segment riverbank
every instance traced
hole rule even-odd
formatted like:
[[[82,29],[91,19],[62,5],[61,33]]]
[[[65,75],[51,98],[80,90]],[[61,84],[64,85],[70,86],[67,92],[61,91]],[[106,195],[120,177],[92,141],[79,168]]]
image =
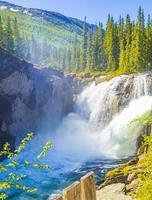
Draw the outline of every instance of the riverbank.
[[[138,150],[136,155],[127,162],[112,170],[108,172],[105,179],[98,188],[95,193],[95,183],[94,174],[95,173],[91,172],[82,177],[81,177],[80,181],[75,182],[68,188],[64,189],[63,194],[64,198],[60,196],[52,200],[56,200],[65,199],[70,200],[74,199],[73,194],[79,199],[90,200],[152,200],[151,195],[149,190],[145,186],[149,180],[144,178],[145,176],[145,171],[150,177],[152,170],[152,166],[149,164],[152,163],[152,136],[144,136],[142,144]],[[82,197],[84,193],[85,193],[85,197]],[[84,180],[85,186],[83,183]]]
[[[80,81],[87,84],[88,82],[97,81],[97,83],[102,83],[100,82],[108,81],[115,77],[122,75],[123,75],[123,74],[117,71],[112,71],[108,72],[102,71],[86,71],[84,72],[69,73],[65,73],[66,76],[68,76],[76,78],[77,81]]]
[[[143,139],[145,140],[137,152],[137,155],[133,157],[130,161],[121,165],[117,168],[113,170],[108,172],[102,184],[98,187],[97,194],[97,200],[147,200],[151,200],[152,198],[151,173],[152,175],[152,136],[147,136]]]

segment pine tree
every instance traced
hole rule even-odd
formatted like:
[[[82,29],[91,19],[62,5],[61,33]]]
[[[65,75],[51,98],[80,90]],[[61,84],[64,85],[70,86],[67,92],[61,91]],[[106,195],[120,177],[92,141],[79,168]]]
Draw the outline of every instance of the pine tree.
[[[139,71],[143,71],[146,67],[147,63],[146,58],[146,44],[145,29],[144,18],[144,14],[141,8],[141,6],[138,11],[137,23],[136,24],[133,29],[131,51],[130,57],[131,63],[130,65],[132,66],[135,72]]]
[[[90,69],[92,70],[96,70],[96,69],[97,65],[96,67],[97,63],[96,61],[97,57],[97,52],[96,54],[97,48],[97,41],[96,30],[92,35],[92,37],[90,45],[90,54],[91,52],[90,57]]]
[[[87,63],[87,43],[88,39],[87,38],[88,32],[86,20],[86,17],[85,17],[83,29],[83,37],[81,47],[81,68],[83,71],[86,67]]]
[[[79,46],[77,46],[77,50],[76,55],[77,55],[76,64],[76,71],[80,71],[80,52],[81,50]]]
[[[50,53],[49,49],[50,51],[50,46],[48,41],[44,38],[43,39],[41,47],[41,58],[39,58],[45,62],[43,63],[45,63],[49,62],[50,58]]]
[[[103,44],[104,38],[103,27],[102,23],[99,23],[99,26],[97,32],[97,37],[98,41],[97,43],[98,47],[97,48],[98,52],[97,59],[97,69],[100,70],[105,70],[106,64],[104,49]]]
[[[61,53],[61,63],[62,69],[60,70],[65,71],[66,71],[66,66],[67,68],[66,63],[66,50],[63,50],[62,48]]]
[[[66,70],[67,72],[71,72],[72,71],[71,62],[71,51],[69,47],[66,51]]]
[[[147,67],[148,69],[152,69],[152,21],[150,15],[148,15],[147,27],[146,32],[146,53]]]
[[[119,61],[119,72],[124,73],[125,71],[125,58],[126,60],[125,55],[125,49],[124,42],[124,38],[121,38],[120,44],[120,48]]]
[[[23,57],[24,45],[24,43],[20,36],[18,25],[17,18],[15,18],[14,23],[13,35],[14,43],[14,51],[17,56],[22,57]]]
[[[24,38],[23,42],[24,44],[24,52],[23,56],[25,59],[26,60],[30,62],[31,62],[31,40],[27,38]]]
[[[4,31],[2,21],[1,15],[0,17],[0,46],[3,47],[4,45]]]
[[[132,39],[130,51],[129,57],[130,55],[129,62],[129,63],[126,70],[124,71],[131,72],[137,72],[138,68],[139,55],[139,42],[138,27],[134,24],[133,23],[132,30]]]
[[[12,53],[14,53],[14,45],[13,34],[12,30],[10,17],[8,17],[7,20],[6,28],[5,33],[5,45],[6,49]]]
[[[114,55],[114,35],[113,22],[113,18],[109,16],[108,15],[108,20],[106,28],[105,38],[104,39],[104,49],[107,62],[107,69],[108,71],[112,71],[116,69],[116,63]]]
[[[124,63],[125,59],[125,46],[124,31],[124,20],[120,15],[119,20],[118,32],[119,46],[119,50],[120,48],[119,53],[119,70],[122,74],[124,72],[125,62]]]
[[[124,44],[125,42],[124,46],[125,44],[125,57],[124,70],[122,71],[127,72],[128,72],[132,69],[128,69],[132,66],[130,66],[130,60],[131,44],[132,30],[132,26],[131,22],[130,17],[128,14],[126,17],[125,33]]]
[[[119,47],[120,47],[122,39],[124,38],[124,20],[120,15],[119,19],[118,32],[119,43]]]
[[[99,29],[96,28],[93,35],[93,49],[92,47],[93,53],[94,65],[93,69],[96,70],[98,69],[98,49],[99,51],[98,46],[98,31],[97,30]]]
[[[87,64],[86,71],[88,71],[92,70],[92,36],[90,32],[88,32],[88,37],[87,48],[88,46],[87,51]]]
[[[115,70],[117,70],[119,65],[119,56],[120,52],[119,39],[119,31],[118,27],[117,22],[114,23],[113,32],[114,32],[113,35],[114,33],[113,40],[113,50],[115,62]]]
[[[77,35],[75,35],[74,44],[73,45],[72,56],[71,60],[72,59],[71,63],[72,61],[71,66],[72,64],[72,71],[75,72],[77,71],[77,58],[78,60],[77,55],[77,53],[78,49],[77,51],[78,47],[78,40]]]

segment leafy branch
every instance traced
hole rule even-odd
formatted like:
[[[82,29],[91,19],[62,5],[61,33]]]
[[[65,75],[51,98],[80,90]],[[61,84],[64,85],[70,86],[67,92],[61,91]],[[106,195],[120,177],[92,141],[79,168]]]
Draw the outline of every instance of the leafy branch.
[[[4,178],[0,182],[0,200],[4,200],[8,198],[7,191],[8,191],[13,188],[15,189],[19,189],[27,192],[30,193],[36,192],[37,190],[36,188],[32,188],[24,185],[19,182],[27,177],[27,175],[23,174],[16,175],[15,173],[17,169],[18,166],[20,166],[20,164],[17,160],[17,159],[19,155],[25,148],[27,144],[31,141],[33,137],[33,133],[30,133],[26,135],[26,136],[21,142],[21,144],[15,149],[17,150],[11,151],[11,149],[10,145],[8,142],[3,145],[3,148],[0,152],[0,156],[5,156],[7,160],[7,163],[0,163],[0,175],[1,175],[8,171],[8,168],[11,168],[11,173],[10,173]],[[51,169],[49,165],[45,165],[37,163],[33,163],[29,161],[25,160],[24,160],[23,164],[27,167],[32,167],[40,169],[46,169],[50,170]],[[51,141],[48,141],[40,153],[37,157],[37,159],[38,159],[46,157],[46,153],[52,146],[52,145]]]

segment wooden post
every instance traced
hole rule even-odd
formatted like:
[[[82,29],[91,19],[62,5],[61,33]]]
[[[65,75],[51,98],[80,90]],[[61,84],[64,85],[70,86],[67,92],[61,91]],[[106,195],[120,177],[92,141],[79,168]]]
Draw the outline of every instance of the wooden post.
[[[82,198],[80,199],[85,200],[96,200],[96,188],[95,183],[94,172],[91,172],[81,178],[81,192]]]
[[[63,200],[63,197],[60,195],[59,195],[53,198],[55,199],[52,200]]]
[[[76,182],[74,183],[69,187],[67,188],[63,191],[64,200],[81,200],[81,187],[80,182]]]

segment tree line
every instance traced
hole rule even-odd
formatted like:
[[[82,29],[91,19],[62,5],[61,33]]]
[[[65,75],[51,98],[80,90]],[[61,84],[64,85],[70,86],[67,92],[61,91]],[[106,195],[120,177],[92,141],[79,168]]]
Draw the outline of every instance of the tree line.
[[[101,22],[92,33],[88,32],[86,25],[86,17],[85,19],[84,26],[82,44],[81,42],[80,56],[79,53],[79,45],[74,44],[74,54],[75,58],[74,67],[77,71],[86,70],[113,71],[118,70],[122,73],[130,73],[135,72],[152,69],[152,20],[149,14],[146,22],[144,12],[141,6],[138,11],[137,20],[132,22],[129,13],[125,19],[120,16],[118,22],[114,20],[112,16],[109,15],[108,18],[105,31],[104,31]],[[78,64],[80,61],[80,65]]]
[[[115,71],[117,70],[122,73],[129,73],[147,70],[150,70],[152,67],[152,20],[149,14],[145,21],[144,10],[140,7],[137,14],[137,21],[132,21],[129,14],[124,18],[120,16],[118,21],[115,21],[109,14],[105,29],[104,31],[102,23],[99,23],[92,31],[88,30],[87,26],[86,17],[85,17],[82,37],[81,42],[78,40],[78,36],[79,35],[75,34],[75,38],[72,46],[66,47],[59,47],[51,46],[47,38],[44,38],[40,41],[33,36],[29,37],[28,35],[22,35],[16,18],[13,20],[8,17],[7,20],[3,20],[0,16],[0,46],[5,48],[11,52],[24,59],[36,64],[48,64],[56,68],[61,70],[70,72],[89,71]]]
[[[66,71],[70,71],[71,65],[71,56],[72,50],[71,52],[70,47],[58,47],[51,45],[50,46],[50,41],[45,36],[41,38],[38,38],[33,35],[29,34],[23,34],[20,29],[20,26],[18,22],[17,18],[12,19],[11,17],[3,18],[0,15],[0,45],[2,48],[7,49],[10,53],[14,54],[20,58],[21,58],[38,65],[49,65],[61,70]]]

